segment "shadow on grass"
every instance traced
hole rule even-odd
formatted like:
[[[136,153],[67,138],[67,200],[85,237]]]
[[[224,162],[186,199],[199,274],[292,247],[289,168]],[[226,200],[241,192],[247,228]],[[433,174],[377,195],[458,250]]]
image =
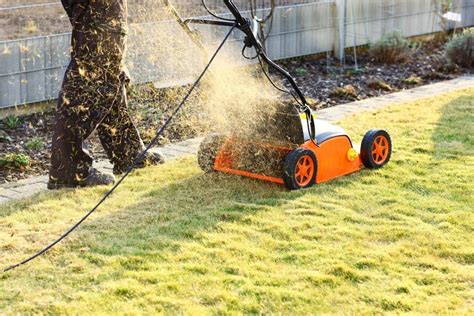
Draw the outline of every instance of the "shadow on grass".
[[[199,240],[201,233],[213,230],[221,223],[245,221],[245,217],[260,212],[264,212],[273,207],[284,207],[308,194],[317,195],[322,192],[329,193],[342,189],[364,179],[365,175],[369,176],[372,171],[366,170],[355,176],[344,177],[327,184],[318,185],[310,189],[296,192],[288,192],[284,187],[264,182],[230,175],[216,174],[192,176],[162,188],[152,190],[138,203],[113,215],[113,218],[103,218],[88,224],[81,235],[87,243],[93,244],[91,252],[107,255],[139,254],[145,252],[152,252],[179,247],[176,241],[185,240]],[[473,98],[465,96],[457,99],[447,104],[442,111],[442,116],[432,133],[435,145],[432,157],[436,159],[468,154],[472,149]],[[100,233],[100,240],[87,236],[87,234],[95,235]],[[456,151],[456,146],[460,146],[460,150]]]
[[[160,257],[162,251],[168,250],[177,251],[182,241],[199,241],[202,233],[216,230],[221,223],[242,222],[250,215],[267,211],[272,208],[285,206],[308,194],[318,194],[318,191],[326,192],[349,185],[354,181],[358,181],[358,177],[348,177],[343,180],[305,190],[289,192],[284,187],[264,182],[231,175],[219,174],[201,174],[158,189],[150,190],[140,202],[119,211],[109,216],[89,222],[80,232],[81,245],[74,245],[73,248],[85,246],[90,249],[90,254],[97,254],[109,256],[139,256],[153,254]],[[95,261],[94,256],[85,255],[91,262]]]
[[[432,139],[435,145],[433,155],[434,161],[442,159],[456,158],[473,154],[474,140],[474,98],[471,96],[464,96],[456,99],[445,105],[441,111],[442,118],[437,123],[436,127],[432,135]]]

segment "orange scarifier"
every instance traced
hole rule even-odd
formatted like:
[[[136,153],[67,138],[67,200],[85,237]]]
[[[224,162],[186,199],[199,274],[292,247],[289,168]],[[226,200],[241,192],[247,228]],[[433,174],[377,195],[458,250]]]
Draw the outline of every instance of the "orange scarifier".
[[[244,176],[286,185],[288,189],[292,190],[310,187],[317,183],[322,183],[338,177],[350,174],[358,171],[365,166],[374,169],[382,167],[391,159],[391,139],[387,132],[383,130],[372,129],[367,132],[359,148],[355,148],[350,138],[342,128],[322,120],[314,119],[314,134],[310,132],[310,128],[306,114],[299,114],[295,109],[293,115],[288,113],[289,109],[285,112],[275,112],[273,117],[267,117],[265,122],[257,122],[267,127],[261,132],[254,126],[248,128],[248,132],[241,128],[238,133],[230,134],[211,134],[207,136],[200,146],[198,161],[201,168],[207,172],[217,171]],[[265,125],[270,119],[274,125]]]
[[[202,143],[198,158],[200,166],[205,172],[218,171],[284,184],[290,189],[301,189],[358,171],[363,167],[380,168],[390,161],[392,149],[391,139],[386,131],[373,129],[367,132],[359,149],[355,148],[350,138],[342,128],[321,120],[317,120],[306,99],[291,75],[267,56],[258,38],[260,22],[256,17],[251,18],[243,17],[232,0],[222,0],[234,18],[223,18],[215,14],[203,3],[213,19],[191,19],[183,20],[176,14],[181,26],[195,38],[188,25],[193,23],[227,27],[240,30],[244,35],[244,48],[253,49],[266,76],[276,88],[291,95],[296,102],[271,106],[265,105],[258,120],[251,119],[252,122],[237,122],[239,131],[227,134],[210,134]],[[277,87],[263,65],[264,63],[272,70],[286,79],[293,90],[285,90]]]

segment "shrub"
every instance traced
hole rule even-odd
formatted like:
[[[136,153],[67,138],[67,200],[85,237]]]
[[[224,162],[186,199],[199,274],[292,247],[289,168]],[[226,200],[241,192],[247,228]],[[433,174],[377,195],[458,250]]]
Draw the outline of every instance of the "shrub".
[[[37,151],[43,149],[44,145],[44,142],[39,138],[34,138],[25,143],[25,148],[28,150],[35,150]]]
[[[30,159],[27,155],[23,154],[13,153],[9,153],[0,158],[0,168],[15,169],[25,170],[30,164]]]
[[[447,55],[450,61],[460,66],[470,68],[474,68],[474,27],[466,30],[460,34],[456,35],[446,44],[445,49]]]
[[[391,86],[389,84],[382,80],[372,80],[368,82],[368,87],[372,89],[377,90],[391,91],[393,90]]]
[[[347,85],[342,87],[337,87],[334,89],[332,91],[330,95],[330,96],[335,97],[345,97],[355,99],[357,99],[358,95],[357,89],[353,86],[351,85]]]
[[[413,75],[408,78],[403,79],[403,81],[405,84],[412,85],[418,85],[423,83],[423,80],[419,76]]]
[[[10,129],[16,129],[20,122],[20,119],[17,117],[13,115],[10,115],[6,117],[5,122],[6,126]]]
[[[415,44],[407,39],[399,32],[393,32],[385,34],[378,42],[371,45],[369,49],[369,54],[376,62],[383,63],[393,64],[394,63],[402,63],[408,61],[413,54],[415,50]]]

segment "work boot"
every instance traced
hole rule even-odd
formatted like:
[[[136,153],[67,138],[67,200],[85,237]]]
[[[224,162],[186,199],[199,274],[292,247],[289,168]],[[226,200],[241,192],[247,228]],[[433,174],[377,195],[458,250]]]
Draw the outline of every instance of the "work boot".
[[[102,172],[94,168],[90,168],[89,171],[89,175],[78,184],[82,187],[89,187],[103,185],[110,185],[115,184],[115,179],[114,175],[110,174],[111,173]]]
[[[165,158],[163,154],[161,152],[157,151],[152,151],[154,152],[149,152],[146,154],[144,159],[140,162],[136,164],[135,169],[138,169],[146,167],[151,166],[157,165],[165,163]],[[114,165],[113,173],[116,175],[122,174],[126,172],[130,166],[118,165]]]
[[[47,187],[50,190],[57,190],[66,188],[85,187],[90,187],[104,185],[111,185],[115,183],[115,177],[111,174],[102,172],[94,168],[90,168],[88,176],[82,180],[74,184],[62,183],[49,180]]]

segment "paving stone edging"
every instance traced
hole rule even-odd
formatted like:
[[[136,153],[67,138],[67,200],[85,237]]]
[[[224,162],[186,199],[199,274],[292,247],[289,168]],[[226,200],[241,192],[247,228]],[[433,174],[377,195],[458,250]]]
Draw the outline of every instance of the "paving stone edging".
[[[452,80],[436,83],[398,92],[391,94],[375,98],[367,99],[320,110],[317,112],[318,118],[330,121],[337,121],[349,115],[365,111],[371,111],[379,109],[395,103],[410,101],[415,101],[427,97],[439,95],[464,89],[474,87],[474,76],[463,76]],[[12,183],[0,185],[0,204],[11,201],[28,198],[46,190],[47,176],[38,176]],[[195,155],[203,138],[195,138],[183,142],[172,144],[154,149],[159,150],[166,156],[167,160],[171,160],[186,155]],[[103,170],[112,170],[112,165],[107,161],[100,161],[93,166]]]

